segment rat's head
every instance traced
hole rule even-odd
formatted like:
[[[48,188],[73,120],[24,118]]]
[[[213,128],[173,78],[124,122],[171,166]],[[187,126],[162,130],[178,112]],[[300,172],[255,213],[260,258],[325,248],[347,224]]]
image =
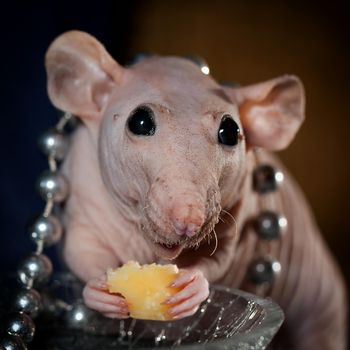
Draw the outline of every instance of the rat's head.
[[[222,87],[189,60],[172,57],[151,57],[125,69],[115,62],[97,40],[83,32],[68,32],[59,37],[49,48],[46,59],[49,95],[52,101],[57,107],[80,117],[89,131],[98,153],[102,177],[107,188],[119,206],[127,208],[130,215],[138,217],[145,238],[159,256],[170,259],[175,257],[186,247],[194,246],[210,234],[218,221],[221,208],[231,208],[240,198],[242,185],[246,177],[247,152],[254,146],[274,150],[282,149],[290,143],[303,119],[304,102],[302,85],[296,77],[286,76],[248,87],[238,88]]]

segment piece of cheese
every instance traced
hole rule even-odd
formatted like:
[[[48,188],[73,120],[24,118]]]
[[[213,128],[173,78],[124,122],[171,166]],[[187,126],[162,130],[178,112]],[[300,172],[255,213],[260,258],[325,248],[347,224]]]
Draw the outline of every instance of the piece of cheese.
[[[108,288],[110,293],[119,293],[125,298],[129,308],[130,316],[137,319],[158,320],[170,320],[171,318],[168,312],[170,306],[164,303],[168,298],[178,292],[182,288],[173,288],[168,286],[177,278],[178,270],[177,266],[172,264],[162,265],[153,264],[140,266],[137,262],[130,261],[117,269],[111,269],[107,271],[107,280]]]

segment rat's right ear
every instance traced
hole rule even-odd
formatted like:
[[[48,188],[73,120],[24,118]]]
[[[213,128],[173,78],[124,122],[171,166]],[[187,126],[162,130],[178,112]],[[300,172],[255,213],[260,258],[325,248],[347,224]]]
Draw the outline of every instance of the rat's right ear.
[[[46,54],[46,59],[45,63],[48,77],[48,91],[50,99],[55,106],[63,111],[69,112],[80,117],[90,119],[95,119],[99,117],[113,88],[122,81],[124,69],[111,57],[102,45],[93,37],[86,33],[78,31],[71,31],[63,34],[56,39],[50,46]]]
[[[281,150],[287,147],[293,139],[304,119],[305,101],[305,97],[303,85],[298,77],[291,75],[286,75],[257,84],[244,87],[224,87],[224,90],[231,100],[238,105],[241,120],[248,145],[263,148],[274,151]]]

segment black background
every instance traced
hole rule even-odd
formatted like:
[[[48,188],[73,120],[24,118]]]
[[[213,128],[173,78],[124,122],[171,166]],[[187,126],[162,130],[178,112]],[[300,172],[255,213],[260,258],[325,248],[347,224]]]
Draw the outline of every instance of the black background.
[[[339,263],[346,279],[350,279],[349,243],[350,231],[349,209],[350,189],[349,184],[350,118],[349,111],[350,13],[346,1],[246,1],[90,1],[36,1],[26,2],[12,1],[1,8],[0,95],[1,138],[0,142],[0,273],[15,271],[19,261],[33,249],[25,228],[27,221],[43,209],[43,204],[33,186],[40,172],[47,168],[46,162],[37,149],[36,140],[41,133],[56,123],[58,114],[47,99],[44,54],[51,41],[62,32],[73,29],[84,30],[97,37],[120,63],[124,63],[137,51],[150,51],[175,54],[196,53],[207,58],[217,78],[239,80],[243,85],[288,72],[297,73],[305,82],[307,98],[307,121],[292,147],[280,155],[305,190],[325,238]],[[61,268],[55,247],[46,251],[53,260],[56,270]],[[228,63],[232,58],[237,59],[231,68]],[[246,24],[256,19],[256,27]],[[243,29],[243,33],[233,32],[233,28]],[[230,50],[219,50],[226,45]],[[235,43],[235,47],[229,46],[230,42]],[[227,16],[218,15],[226,12]]]

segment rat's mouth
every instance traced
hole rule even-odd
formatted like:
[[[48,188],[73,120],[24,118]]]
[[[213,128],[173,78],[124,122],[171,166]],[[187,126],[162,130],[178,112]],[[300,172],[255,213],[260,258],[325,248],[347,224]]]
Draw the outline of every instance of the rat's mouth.
[[[171,243],[153,242],[155,249],[156,254],[158,255],[162,258],[170,260],[174,259],[180,254],[184,247],[184,245],[183,244],[175,243]]]
[[[180,246],[180,244],[170,243],[163,243],[157,242],[156,244],[160,245],[163,249],[166,249],[171,251],[176,249],[176,248]]]
[[[178,240],[174,241],[167,237],[165,237],[158,233],[159,229],[156,225],[149,225],[150,221],[147,222],[148,225],[144,225],[143,228],[144,237],[146,241],[151,247],[156,255],[161,258],[167,260],[173,260],[179,256],[184,249],[198,248],[201,242],[207,237],[210,231],[211,233],[214,223],[211,219],[203,226],[196,236],[191,238],[187,237],[182,237],[181,241]]]

